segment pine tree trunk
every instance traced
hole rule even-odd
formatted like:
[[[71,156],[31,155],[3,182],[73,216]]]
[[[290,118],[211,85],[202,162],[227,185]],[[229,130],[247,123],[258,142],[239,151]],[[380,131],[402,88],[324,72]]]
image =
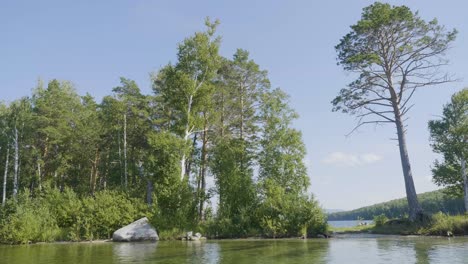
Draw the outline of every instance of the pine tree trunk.
[[[118,141],[118,148],[119,164],[120,180],[121,186],[124,185],[124,179],[122,171],[123,166],[122,161],[122,154],[121,143],[121,139],[120,132],[117,133]]]
[[[195,133],[193,138],[192,147],[192,152],[191,150],[190,155],[186,160],[186,165],[185,167],[186,175],[189,175],[192,170],[193,160],[194,155],[197,142],[197,133]]]
[[[128,184],[128,180],[127,161],[127,118],[125,113],[124,115],[124,141],[123,145],[124,159],[124,178],[125,188],[127,188]]]
[[[6,199],[6,193],[7,177],[8,173],[9,157],[9,147],[7,147],[7,151],[6,158],[4,174],[3,187],[2,205],[3,206],[5,205]]]
[[[38,180],[38,187],[41,192],[42,189],[42,178],[41,169],[40,158],[38,158],[37,163]]]
[[[147,180],[147,187],[146,200],[148,205],[151,206],[153,202],[152,197],[153,190],[153,186],[152,182],[148,179]]]
[[[225,106],[224,91],[222,91],[221,96],[221,111],[220,115],[221,119],[221,130],[220,135],[221,133],[221,138],[224,138],[224,132],[225,112]]]
[[[110,158],[110,149],[111,148],[107,149],[107,155],[106,162],[104,166],[105,166],[105,172],[102,178],[102,183],[101,185],[103,190],[105,190],[107,187],[107,179],[109,176]]]
[[[468,212],[468,176],[466,170],[466,161],[463,157],[461,160],[461,169],[464,186],[464,198],[465,212]]]
[[[18,191],[19,186],[18,185],[19,160],[19,150],[18,135],[18,131],[16,127],[15,128],[14,147],[15,148],[14,167],[14,172],[13,191],[13,198],[16,199]]]
[[[243,138],[244,140],[244,88],[243,84],[241,84],[240,89],[240,119],[241,117],[240,124],[240,135],[241,143],[245,146],[244,142]],[[244,171],[244,152],[245,148],[243,148],[241,154],[240,161],[240,165],[241,173],[245,172]]]
[[[96,149],[95,153],[95,157],[93,161],[92,161],[90,173],[90,192],[93,196],[96,190],[96,189],[98,174],[99,153],[99,149]]]
[[[201,164],[200,180],[199,197],[199,220],[202,221],[204,220],[204,211],[205,193],[206,185],[207,157],[207,146],[208,142],[207,133],[207,121],[205,117],[205,122],[203,136],[202,143]]]
[[[403,173],[404,177],[407,199],[409,210],[409,217],[411,221],[415,221],[422,213],[422,209],[418,201],[417,195],[414,184],[406,142],[406,139],[403,122],[398,104],[394,102],[394,108],[395,120],[397,131],[400,154]]]

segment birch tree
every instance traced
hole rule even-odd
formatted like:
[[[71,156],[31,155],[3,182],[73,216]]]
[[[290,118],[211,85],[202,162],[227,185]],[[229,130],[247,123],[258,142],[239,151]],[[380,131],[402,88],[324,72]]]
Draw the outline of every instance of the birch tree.
[[[212,22],[207,18],[205,24],[207,28],[205,32],[197,32],[192,37],[186,38],[183,42],[179,44],[177,56],[177,63],[174,65],[170,64],[161,69],[154,81],[154,85],[153,89],[156,95],[165,106],[172,109],[170,123],[173,130],[180,135],[185,143],[189,144],[191,136],[200,131],[203,123],[200,115],[201,109],[204,103],[200,98],[208,98],[205,93],[210,87],[212,79],[215,75],[219,66],[220,57],[218,53],[220,41],[220,38],[215,36],[216,27],[219,23],[218,21]],[[188,153],[183,152],[180,162],[180,166],[181,180],[188,176],[190,172],[186,165]]]
[[[417,198],[406,141],[406,128],[404,123],[412,106],[411,99],[418,88],[445,83],[451,81],[450,77],[440,69],[448,63],[444,56],[457,35],[456,30],[448,31],[434,19],[428,22],[424,21],[417,12],[412,12],[407,6],[394,6],[377,2],[363,9],[361,18],[356,24],[351,26],[351,31],[342,38],[336,47],[338,64],[346,71],[354,73],[359,77],[345,88],[341,90],[339,94],[332,102],[334,111],[340,111],[354,115],[358,117],[358,124],[352,131],[369,124],[395,124],[407,198],[409,206],[409,218],[414,220],[423,213]]]
[[[4,169],[3,186],[2,204],[3,207],[5,205],[6,199],[6,192],[7,180],[8,172],[9,162],[10,148],[8,145],[6,151],[5,165]]]
[[[32,126],[32,107],[30,99],[25,97],[11,103],[10,108],[10,115],[9,120],[11,129],[9,133],[9,137],[11,138],[12,145],[14,152],[14,161],[13,188],[13,198],[16,199],[18,192],[19,188],[20,176],[20,164],[21,154],[26,146],[22,141],[24,140],[28,143],[32,143],[31,138],[25,139],[23,135],[30,133],[32,129],[31,124]]]
[[[9,161],[10,141],[7,135],[8,131],[8,117],[10,110],[6,105],[0,102],[0,148],[1,154],[1,158],[5,157],[5,162],[3,167],[4,171],[2,183],[2,206],[4,205],[6,200],[7,182],[8,169]]]

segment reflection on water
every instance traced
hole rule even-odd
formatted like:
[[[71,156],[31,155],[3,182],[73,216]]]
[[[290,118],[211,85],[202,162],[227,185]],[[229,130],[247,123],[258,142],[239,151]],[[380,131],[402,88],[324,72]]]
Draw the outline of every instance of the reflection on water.
[[[156,253],[157,243],[146,242],[144,243],[114,243],[112,249],[113,249],[113,253],[116,258],[119,262],[129,263],[133,263],[137,262],[142,261],[149,258]]]
[[[468,263],[468,238],[451,238],[380,236],[361,235],[357,236],[338,237],[330,239],[290,240],[232,240],[185,242],[181,241],[146,243],[87,243],[65,244],[49,244],[18,246],[0,246],[0,263],[18,264],[37,263],[41,264],[94,263],[99,264],[122,263],[204,263],[212,264],[253,263],[355,263],[363,264],[378,263],[418,264],[439,263]]]

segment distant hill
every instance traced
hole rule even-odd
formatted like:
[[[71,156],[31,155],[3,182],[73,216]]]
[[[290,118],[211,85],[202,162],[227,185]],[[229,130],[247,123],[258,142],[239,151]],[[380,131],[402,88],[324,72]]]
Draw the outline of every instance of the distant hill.
[[[389,218],[396,218],[404,216],[408,214],[408,207],[406,198],[399,199],[364,207],[349,211],[335,212],[328,214],[328,220],[355,220],[359,217],[365,219],[373,219],[374,216],[384,214]],[[464,211],[464,206],[462,198],[454,198],[446,196],[443,192],[443,189],[434,191],[418,194],[419,201],[425,213],[429,214],[433,214],[438,212],[442,212],[453,215],[463,213]]]

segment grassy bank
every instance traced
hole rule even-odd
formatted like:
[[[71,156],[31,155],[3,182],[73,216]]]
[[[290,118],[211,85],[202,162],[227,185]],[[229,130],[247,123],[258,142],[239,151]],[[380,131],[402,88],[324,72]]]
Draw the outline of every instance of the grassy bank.
[[[358,226],[346,228],[336,228],[330,227],[329,230],[333,233],[363,233],[382,234],[405,235],[424,235],[447,236],[459,236],[468,235],[468,214],[452,216],[441,213],[438,213],[428,217],[424,220],[419,222],[411,222],[407,219],[394,219],[382,221],[376,225]]]

